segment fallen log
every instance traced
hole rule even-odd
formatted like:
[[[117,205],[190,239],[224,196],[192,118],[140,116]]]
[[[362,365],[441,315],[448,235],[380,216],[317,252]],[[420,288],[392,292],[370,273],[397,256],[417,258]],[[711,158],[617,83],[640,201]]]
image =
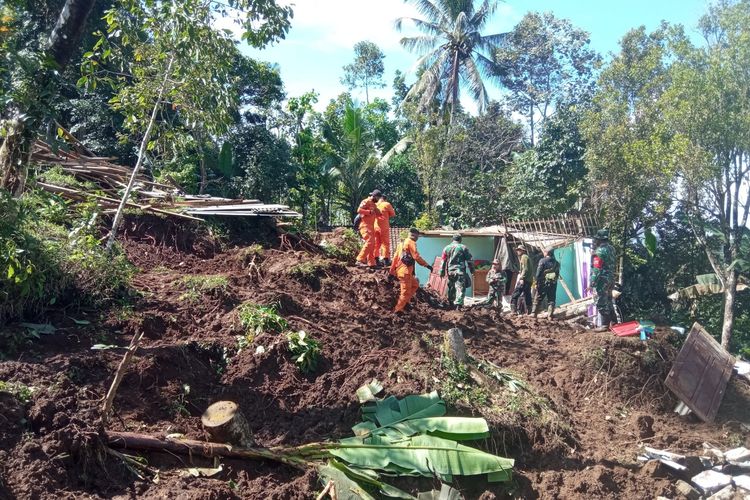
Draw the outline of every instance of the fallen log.
[[[243,448],[225,444],[186,439],[178,439],[131,432],[111,431],[104,431],[109,447],[126,450],[164,452],[186,455],[196,455],[210,458],[221,456],[230,458],[268,460],[280,462],[303,470],[307,468],[310,460],[328,457],[327,449],[339,447],[336,443],[318,443],[291,448],[280,449],[268,448]]]

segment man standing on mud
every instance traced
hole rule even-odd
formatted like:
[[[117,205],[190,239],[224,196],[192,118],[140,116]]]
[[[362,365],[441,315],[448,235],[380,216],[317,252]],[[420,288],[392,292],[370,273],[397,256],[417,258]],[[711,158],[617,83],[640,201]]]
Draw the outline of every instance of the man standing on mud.
[[[560,269],[560,264],[555,258],[553,248],[548,248],[544,250],[544,256],[539,262],[536,274],[536,296],[534,300],[533,315],[536,318],[541,309],[542,303],[546,298],[548,305],[548,319],[553,319],[556,297],[557,285]]]
[[[462,244],[462,236],[459,234],[454,234],[452,243],[445,247],[442,254],[442,264],[440,274],[441,278],[448,276],[448,300],[451,305],[455,305],[459,309],[463,307],[465,295],[465,290],[471,286],[471,279],[468,273],[473,273],[474,269],[473,262],[473,258],[468,248]]]
[[[376,217],[380,215],[380,212],[376,205],[381,195],[380,190],[374,190],[369,196],[360,203],[357,212],[360,217],[359,231],[364,241],[363,246],[357,258],[356,266],[375,268],[376,266],[375,251],[375,223]]]
[[[390,275],[394,276],[400,281],[400,295],[397,303],[394,309],[394,313],[401,313],[419,288],[419,282],[415,275],[415,263],[418,263],[432,272],[433,268],[418,254],[416,243],[419,237],[419,231],[415,228],[410,228],[408,237],[398,245],[390,269]]]
[[[525,312],[530,314],[531,302],[531,286],[534,276],[530,261],[526,249],[523,245],[519,245],[516,249],[520,264],[520,269],[517,282],[513,293],[511,297],[511,312],[516,315],[520,314],[519,303],[519,299],[523,296],[525,304]]]
[[[612,293],[614,284],[615,272],[615,250],[609,242],[609,231],[605,229],[600,229],[594,238],[594,252],[592,263],[590,284],[587,291],[590,292],[593,288],[596,292],[596,305],[599,317],[599,326],[593,331],[606,331],[609,327],[613,319],[613,314]]]
[[[381,195],[380,199],[377,203],[377,207],[381,214],[375,219],[375,230],[376,242],[374,251],[376,260],[383,265],[387,266],[391,266],[390,225],[390,219],[396,215],[393,207],[387,200],[385,195]]]

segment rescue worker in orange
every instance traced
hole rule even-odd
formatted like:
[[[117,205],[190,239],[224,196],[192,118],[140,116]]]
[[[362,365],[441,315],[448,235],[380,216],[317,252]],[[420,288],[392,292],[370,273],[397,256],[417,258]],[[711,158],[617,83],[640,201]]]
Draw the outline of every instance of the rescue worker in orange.
[[[386,266],[390,266],[391,262],[390,231],[390,219],[396,215],[393,207],[387,200],[385,195],[381,195],[381,197],[377,204],[380,214],[375,221],[375,230],[376,240],[375,257],[379,264]]]
[[[376,266],[375,239],[375,220],[380,214],[377,203],[382,193],[378,190],[374,190],[369,196],[360,203],[357,212],[361,217],[361,221],[359,227],[360,234],[364,240],[363,246],[357,258],[357,266],[369,267],[373,268]]]
[[[399,244],[394,255],[393,261],[390,268],[390,275],[394,276],[400,281],[400,295],[394,310],[395,313],[401,313],[416,293],[419,287],[419,283],[415,275],[415,264],[418,263],[432,272],[433,268],[418,254],[416,243],[419,237],[419,231],[412,227],[409,231],[409,237]]]

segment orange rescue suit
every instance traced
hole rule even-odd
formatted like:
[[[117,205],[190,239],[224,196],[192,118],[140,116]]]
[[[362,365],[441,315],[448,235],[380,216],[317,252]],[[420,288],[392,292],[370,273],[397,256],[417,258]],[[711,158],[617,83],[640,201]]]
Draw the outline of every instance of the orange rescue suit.
[[[375,239],[375,222],[376,218],[380,213],[375,203],[370,196],[361,202],[357,211],[361,218],[359,229],[361,235],[364,240],[363,246],[357,258],[357,262],[365,263],[370,266],[375,266],[376,260],[374,251],[376,242]]]
[[[395,211],[390,202],[382,200],[377,203],[380,214],[375,221],[375,232],[376,238],[375,257],[378,258],[390,259],[391,255],[390,240],[390,218],[396,216]]]
[[[419,283],[415,275],[415,264],[408,266],[401,262],[401,256],[403,252],[410,254],[414,259],[416,263],[426,267],[428,264],[420,255],[417,250],[416,242],[412,238],[408,238],[398,245],[390,269],[390,273],[398,278],[400,285],[400,296],[393,312],[398,312],[403,310],[415,294],[419,287]]]

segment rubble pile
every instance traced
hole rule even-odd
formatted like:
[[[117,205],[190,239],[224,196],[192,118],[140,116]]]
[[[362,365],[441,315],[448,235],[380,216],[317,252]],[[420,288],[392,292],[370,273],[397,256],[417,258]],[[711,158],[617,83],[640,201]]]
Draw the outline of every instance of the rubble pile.
[[[708,443],[704,443],[702,456],[687,456],[644,446],[638,460],[646,463],[652,475],[660,477],[666,476],[675,478],[675,489],[679,496],[691,500],[706,499],[715,500],[750,499],[750,450],[744,446],[722,451]]]

